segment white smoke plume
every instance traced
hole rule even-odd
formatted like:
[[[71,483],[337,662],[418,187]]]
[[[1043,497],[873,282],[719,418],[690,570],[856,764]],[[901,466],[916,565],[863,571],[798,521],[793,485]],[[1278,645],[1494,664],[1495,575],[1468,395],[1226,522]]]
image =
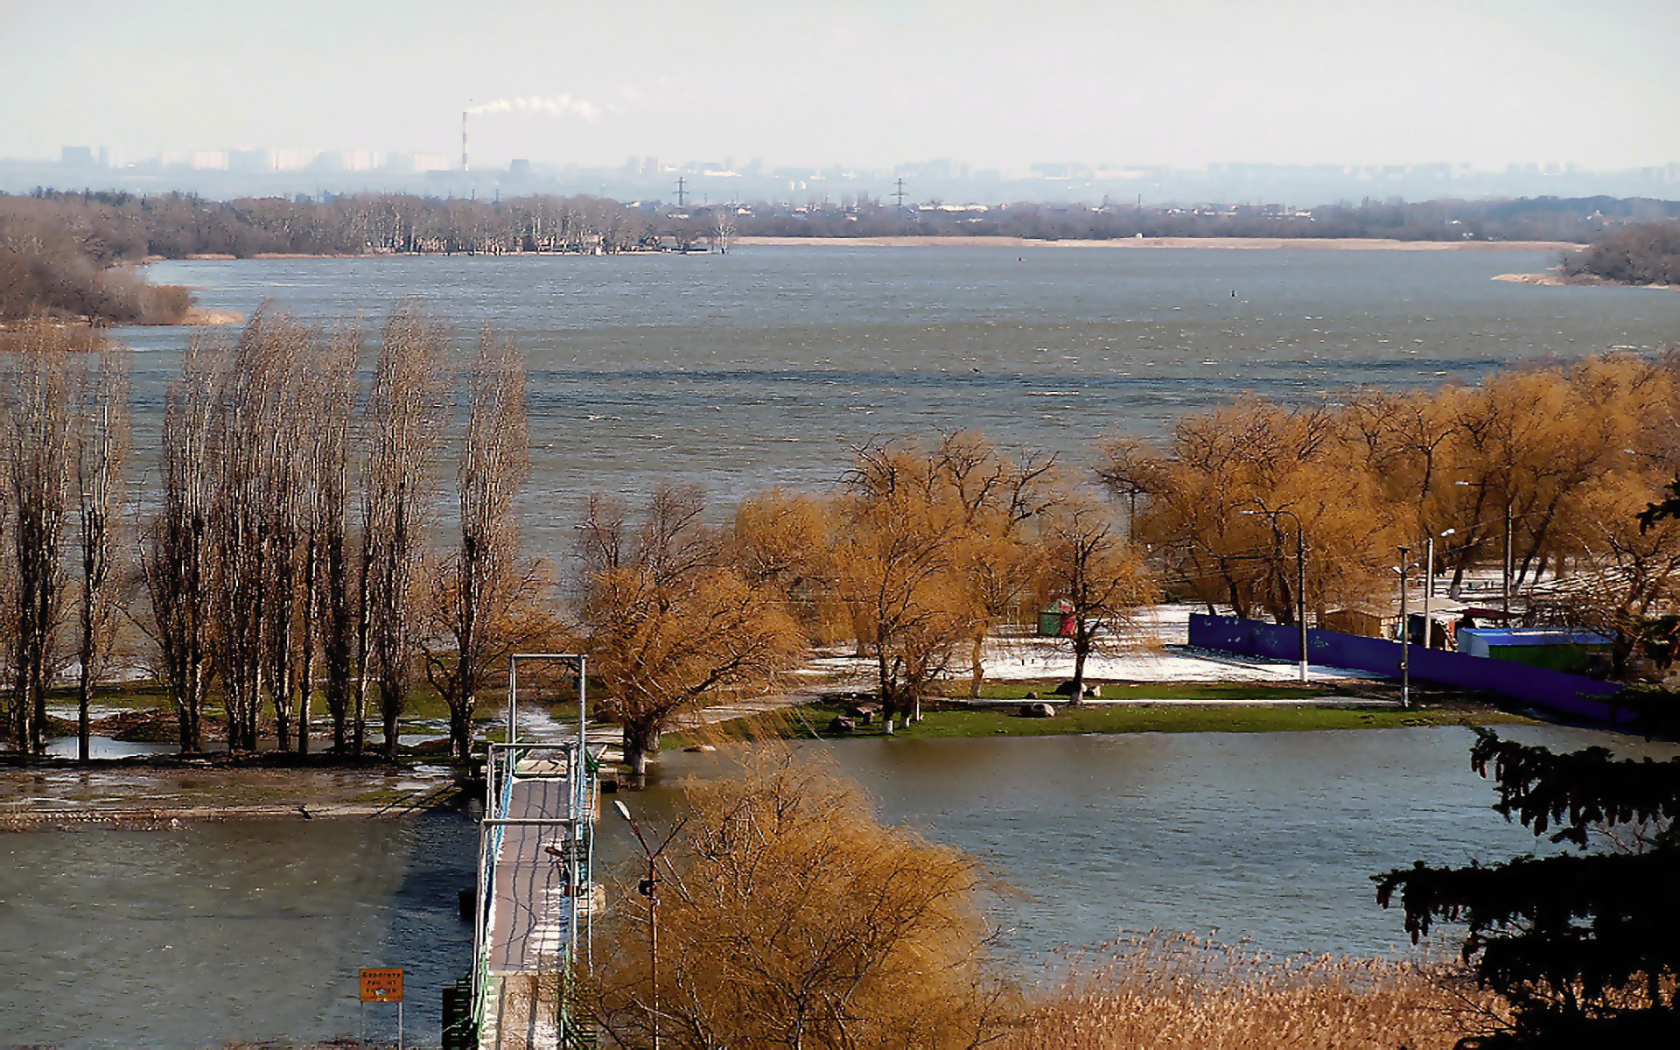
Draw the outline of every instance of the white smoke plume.
[[[550,97],[515,97],[472,106],[466,111],[471,114],[520,113],[545,115],[558,117],[573,115],[592,122],[601,112],[599,107],[586,100],[572,98],[568,93]]]

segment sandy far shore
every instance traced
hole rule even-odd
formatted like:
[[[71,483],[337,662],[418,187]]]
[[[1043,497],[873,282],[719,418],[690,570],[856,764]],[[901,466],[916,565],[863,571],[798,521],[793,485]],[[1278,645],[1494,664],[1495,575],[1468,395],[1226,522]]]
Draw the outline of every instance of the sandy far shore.
[[[201,327],[224,326],[240,324],[245,320],[244,315],[235,311],[223,309],[195,307],[189,310],[181,323],[186,326]]]
[[[927,247],[1101,248],[1299,249],[1430,251],[1578,251],[1586,246],[1570,242],[1542,241],[1414,241],[1373,238],[1170,237],[1090,240],[1042,240],[1012,237],[943,235],[923,237],[905,236],[865,237],[781,237],[741,236],[733,243],[743,246]]]
[[[1588,278],[1568,278],[1556,272],[1537,274],[1526,274],[1512,273],[1496,275],[1492,279],[1498,281],[1553,287],[1566,286],[1601,286],[1634,287],[1668,291],[1680,291],[1680,285],[1648,284],[1642,285]]]
[[[190,823],[214,823],[234,821],[273,820],[300,821],[318,819],[352,820],[395,819],[412,815],[414,811],[400,807],[336,803],[307,803],[303,805],[271,805],[249,804],[153,806],[50,806],[0,812],[0,833],[71,829],[101,826],[111,826],[134,830],[163,829]]]

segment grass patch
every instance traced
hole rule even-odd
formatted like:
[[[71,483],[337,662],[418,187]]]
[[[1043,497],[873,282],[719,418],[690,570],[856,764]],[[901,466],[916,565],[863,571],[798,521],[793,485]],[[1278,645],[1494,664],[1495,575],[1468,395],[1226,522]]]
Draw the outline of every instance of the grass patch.
[[[1133,700],[1220,700],[1235,701],[1257,699],[1271,700],[1313,698],[1329,695],[1349,695],[1346,683],[1332,687],[1325,685],[1274,685],[1238,682],[1195,683],[1191,682],[1132,683],[1105,683],[1090,683],[1100,686],[1102,699]],[[1066,679],[1046,679],[1003,682],[984,686],[979,697],[983,700],[1023,700],[1030,691],[1050,702],[1061,704],[1065,698],[1053,696],[1054,689]],[[945,695],[957,699],[967,698],[967,689],[947,690]]]
[[[1429,707],[1408,710],[1322,705],[1279,706],[1174,704],[1168,699],[1161,703],[1097,704],[1074,707],[1058,704],[1055,718],[1020,717],[1017,703],[981,704],[936,703],[924,705],[924,721],[897,730],[895,739],[967,738],[1165,732],[1266,732],[1383,729],[1448,725],[1525,723],[1531,720],[1486,705],[1462,701],[1432,703]],[[880,723],[860,725],[854,733],[835,733],[829,727],[834,718],[847,713],[842,705],[814,704],[770,717],[738,720],[707,727],[707,740],[738,739],[880,738],[886,736]],[[696,742],[700,734],[668,734],[664,746],[679,748]]]

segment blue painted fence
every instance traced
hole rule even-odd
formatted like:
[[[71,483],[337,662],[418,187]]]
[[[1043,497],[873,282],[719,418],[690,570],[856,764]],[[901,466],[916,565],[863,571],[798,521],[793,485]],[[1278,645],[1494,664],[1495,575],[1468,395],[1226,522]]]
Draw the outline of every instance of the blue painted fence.
[[[1553,670],[1412,645],[1409,654],[1412,679],[1461,689],[1488,691],[1576,718],[1604,722],[1632,720],[1631,712],[1604,701],[1622,688],[1618,685]],[[1248,656],[1294,661],[1300,659],[1299,628],[1243,619],[1192,614],[1189,627],[1189,645]],[[1401,645],[1397,642],[1320,630],[1307,631],[1310,663],[1399,676]]]

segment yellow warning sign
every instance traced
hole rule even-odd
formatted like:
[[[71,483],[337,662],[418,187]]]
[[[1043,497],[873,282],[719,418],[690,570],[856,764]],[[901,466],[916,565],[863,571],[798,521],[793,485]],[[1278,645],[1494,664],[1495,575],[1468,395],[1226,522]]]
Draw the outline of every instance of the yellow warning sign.
[[[385,968],[383,969],[360,969],[360,998],[362,1002],[401,1002],[403,998],[403,968]]]

